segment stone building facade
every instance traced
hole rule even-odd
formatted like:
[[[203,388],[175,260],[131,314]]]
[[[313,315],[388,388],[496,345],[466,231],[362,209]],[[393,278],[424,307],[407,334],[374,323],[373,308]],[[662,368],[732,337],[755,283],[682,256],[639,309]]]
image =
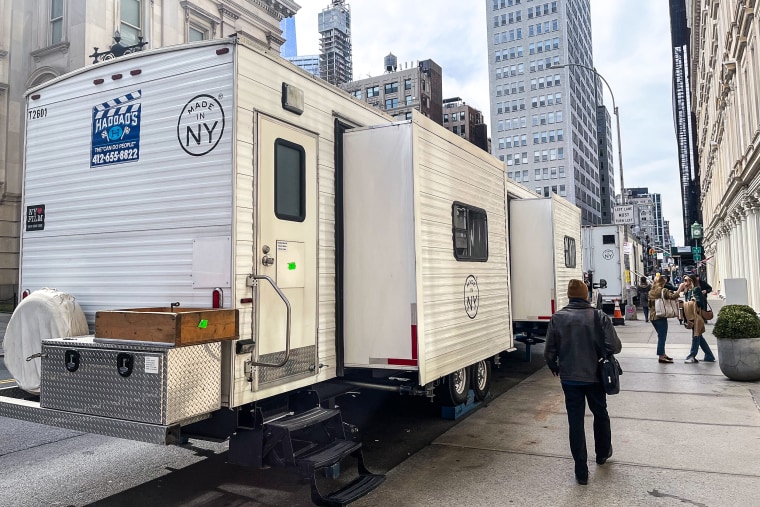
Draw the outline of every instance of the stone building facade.
[[[724,289],[724,279],[743,278],[747,280],[749,304],[760,311],[760,30],[757,17],[760,9],[756,0],[692,0],[686,3],[691,36],[691,52],[689,65],[692,110],[696,119],[697,148],[701,180],[701,207],[704,229],[703,245],[707,261],[709,282],[717,289]]]

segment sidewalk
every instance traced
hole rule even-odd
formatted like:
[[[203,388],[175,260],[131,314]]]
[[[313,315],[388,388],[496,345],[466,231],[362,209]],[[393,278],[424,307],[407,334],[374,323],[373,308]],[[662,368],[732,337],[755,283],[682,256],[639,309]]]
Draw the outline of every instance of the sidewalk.
[[[588,486],[576,485],[569,448],[564,400],[559,380],[544,368],[469,417],[388,473],[386,482],[353,506],[391,505],[420,506],[456,505],[571,506],[699,505],[712,507],[757,504],[760,476],[760,383],[737,383],[724,378],[717,363],[683,364],[691,342],[690,331],[671,319],[666,351],[676,361],[672,364],[659,364],[655,353],[657,337],[651,324],[636,320],[616,328],[624,347],[618,358],[624,371],[621,394],[607,398],[612,424],[614,455],[604,467],[594,464],[592,418],[587,409],[586,423],[590,478]],[[718,349],[709,324],[705,337],[716,355]]]

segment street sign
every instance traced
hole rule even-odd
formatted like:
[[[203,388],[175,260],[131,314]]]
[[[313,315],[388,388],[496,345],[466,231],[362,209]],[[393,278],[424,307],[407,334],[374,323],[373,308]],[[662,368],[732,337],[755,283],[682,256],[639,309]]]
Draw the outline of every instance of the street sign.
[[[702,252],[702,247],[698,246],[694,246],[696,247],[692,247],[691,250],[692,254],[696,256],[701,256]]]
[[[621,206],[615,206],[613,212],[613,220],[616,225],[632,225],[635,223],[634,216],[634,205],[623,205]]]
[[[625,255],[629,255],[633,253],[633,246],[631,242],[624,242],[623,245],[623,251]]]
[[[696,253],[694,254],[693,255],[693,260],[696,261],[701,261],[702,259],[701,255]]]

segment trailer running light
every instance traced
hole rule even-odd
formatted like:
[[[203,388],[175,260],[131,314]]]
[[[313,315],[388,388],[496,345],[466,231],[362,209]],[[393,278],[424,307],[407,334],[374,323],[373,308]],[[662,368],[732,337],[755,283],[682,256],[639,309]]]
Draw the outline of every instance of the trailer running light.
[[[32,101],[33,100],[36,100],[40,98],[40,95],[39,94],[35,94],[31,96]]]
[[[131,76],[136,76],[142,73],[140,69],[136,69],[129,72]]]
[[[556,304],[555,299],[552,299],[551,302],[551,314],[553,315],[556,311]]]
[[[115,74],[111,76],[112,80],[118,80],[122,78],[123,77],[121,73],[117,74]]]
[[[227,54],[229,52],[229,48],[222,48],[217,50],[216,49],[216,54],[219,55]]]
[[[94,80],[93,79],[93,84],[98,85],[105,83],[103,78],[99,78]]]
[[[218,309],[223,307],[223,292],[221,288],[215,288],[212,293],[212,308]]]
[[[27,289],[22,292],[22,299],[24,299],[31,294],[30,290]]]

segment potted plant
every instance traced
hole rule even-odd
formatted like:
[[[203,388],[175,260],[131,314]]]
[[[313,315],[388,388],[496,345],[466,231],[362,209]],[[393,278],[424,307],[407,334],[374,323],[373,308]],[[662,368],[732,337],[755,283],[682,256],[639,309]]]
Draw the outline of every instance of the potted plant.
[[[760,380],[760,319],[754,309],[746,305],[726,305],[719,312],[713,331],[718,343],[719,366],[723,374],[732,380],[747,381],[753,381]]]

